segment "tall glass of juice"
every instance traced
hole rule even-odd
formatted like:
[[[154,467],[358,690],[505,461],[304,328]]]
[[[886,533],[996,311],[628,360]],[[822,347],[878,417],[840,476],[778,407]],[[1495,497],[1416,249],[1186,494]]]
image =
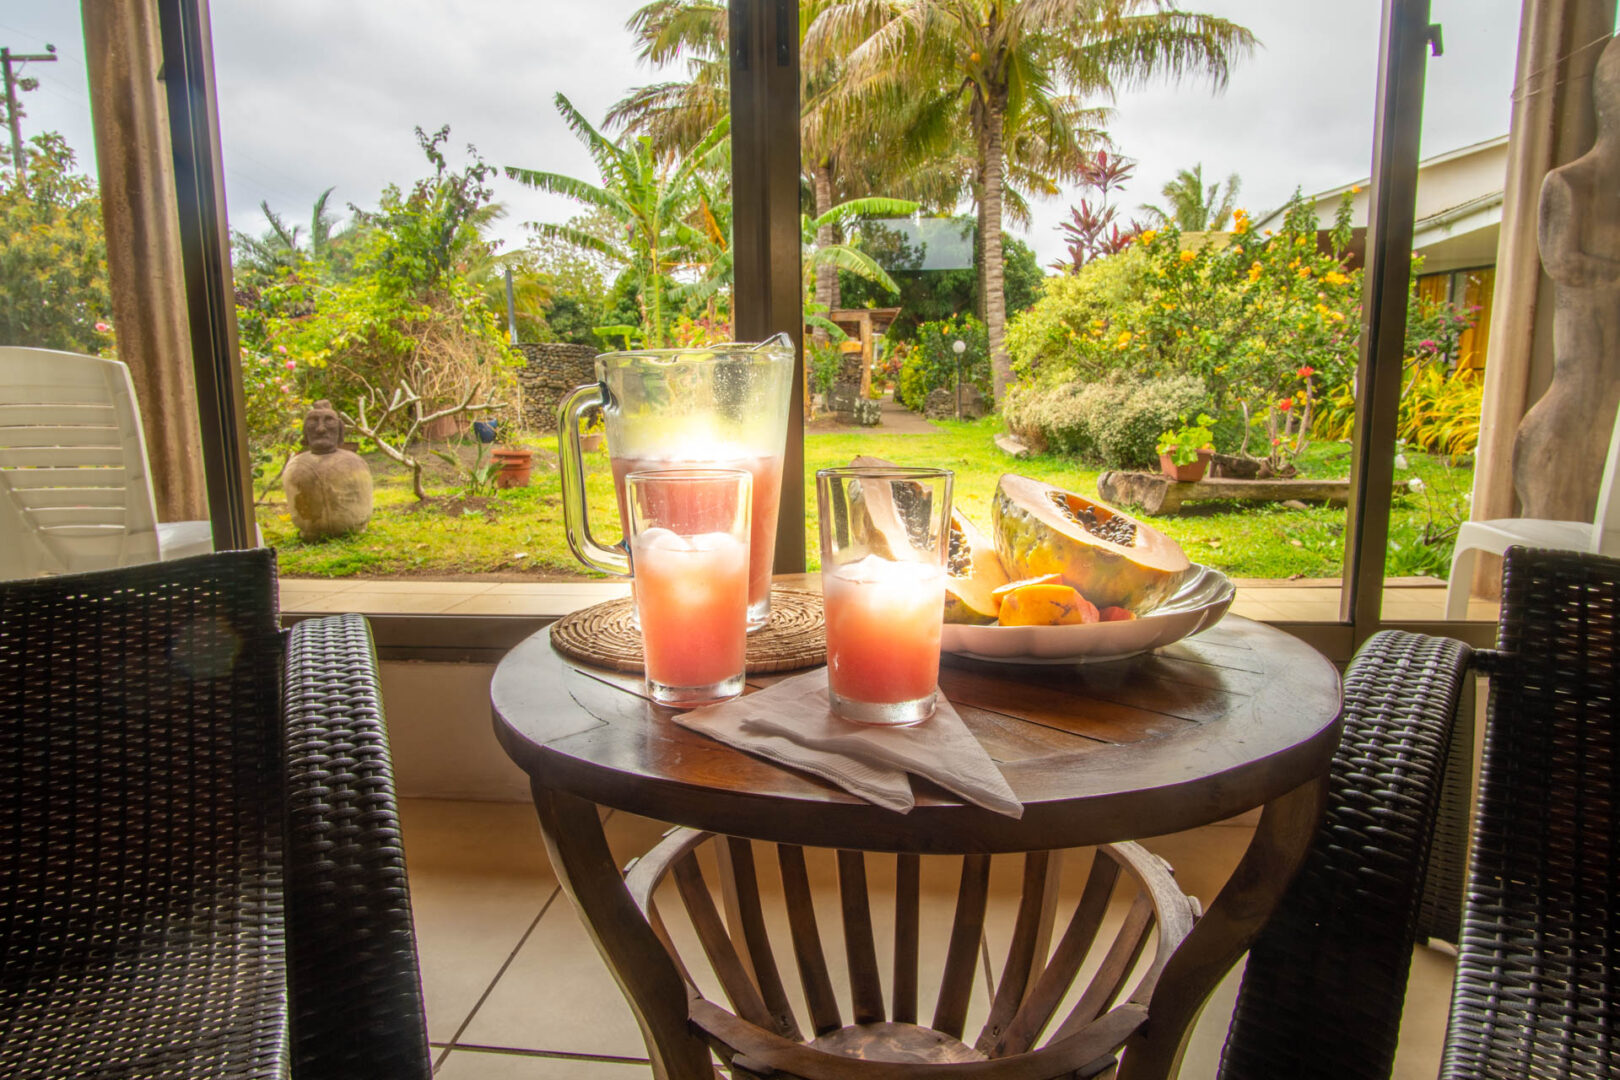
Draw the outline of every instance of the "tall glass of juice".
[[[830,701],[835,714],[863,723],[899,725],[916,723],[931,717],[936,703],[953,473],[938,468],[852,467],[818,471],[817,482]]]
[[[748,607],[752,474],[742,469],[671,469],[631,472],[625,476],[625,494],[636,607],[643,640],[646,682],[650,696],[660,703],[686,709],[739,695],[744,683]]]

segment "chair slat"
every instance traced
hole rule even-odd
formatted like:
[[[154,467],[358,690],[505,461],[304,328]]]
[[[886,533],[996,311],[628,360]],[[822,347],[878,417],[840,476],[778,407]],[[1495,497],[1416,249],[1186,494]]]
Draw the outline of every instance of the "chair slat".
[[[709,891],[694,851],[688,851],[673,867],[674,877],[681,897],[704,951],[736,1014],[751,1023],[764,1027],[773,1027],[772,1018],[735,949]]]
[[[7,484],[8,489],[17,505],[26,510],[34,510],[51,507],[95,507],[124,509],[128,495],[122,487],[19,487]]]
[[[800,1040],[802,1036],[786,994],[766,930],[758,886],[757,871],[751,843],[745,839],[727,836],[725,845],[719,849],[724,854],[721,860],[722,871],[731,879],[728,894],[736,908],[737,925],[733,933],[734,944],[741,938],[739,946],[744,962],[752,972],[763,1001],[773,1020],[770,1029],[788,1039]]]
[[[1154,918],[1153,900],[1149,894],[1143,892],[1136,899],[1111,947],[1080,999],[1052,1037],[1052,1041],[1062,1040],[1078,1032],[1097,1018],[1118,996],[1142,952],[1153,928]]]
[[[25,404],[5,403],[0,405],[0,428],[37,425],[117,425],[117,410],[102,395],[101,399],[73,403],[31,402]]]
[[[122,507],[96,507],[66,506],[62,507],[46,507],[30,509],[28,515],[38,528],[51,529],[78,526],[124,529],[125,515]]]
[[[1032,989],[1043,968],[1050,940],[1059,875],[1053,871],[1053,862],[1062,857],[1060,852],[1037,851],[1026,854],[1020,903],[1006,961],[988,1019],[976,1043],[976,1048],[987,1055],[1005,1031],[1027,993]]]
[[[59,468],[37,467],[4,469],[2,479],[5,486],[14,493],[29,491],[98,491],[110,489],[124,490],[131,482],[129,471],[120,463],[110,466],[96,466]]]
[[[974,976],[976,972],[988,894],[990,857],[986,855],[964,856],[955,916],[932,1027],[959,1040],[963,1031]]]
[[[893,1020],[902,1023],[915,1023],[917,1018],[920,901],[920,857],[914,854],[898,854],[896,858],[895,915],[895,934],[893,980]]]
[[[840,850],[836,854],[845,947],[850,979],[853,1019],[858,1024],[884,1022],[885,1014],[874,939],[864,855],[860,851]]]
[[[796,959],[813,1029],[819,1035],[838,1029],[843,1025],[820,942],[803,849],[797,845],[778,845],[778,858],[782,874],[784,895]]]
[[[0,468],[17,468],[57,466],[118,466],[124,464],[125,456],[122,446],[48,447],[0,447]]]
[[[1074,913],[1059,943],[1023,1004],[1007,1026],[1006,1032],[988,1053],[991,1058],[1028,1052],[1045,1028],[1079,970],[1097,935],[1120,869],[1119,864],[1099,849]]]
[[[30,424],[26,425],[0,426],[0,447],[122,447],[122,434],[116,426],[102,425],[57,425]]]

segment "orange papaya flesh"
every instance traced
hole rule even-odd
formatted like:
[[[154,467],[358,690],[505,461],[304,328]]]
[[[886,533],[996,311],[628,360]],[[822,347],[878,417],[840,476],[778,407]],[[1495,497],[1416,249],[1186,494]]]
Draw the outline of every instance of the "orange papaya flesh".
[[[1139,615],[1150,611],[1173,595],[1192,567],[1178,544],[1162,533],[1108,505],[1024,476],[1004,475],[999,482],[992,507],[992,535],[1005,570],[1014,578],[1029,578],[1054,573],[1100,607],[1123,607]]]
[[[1031,584],[1012,590],[1003,597],[998,622],[1004,626],[1035,626],[1070,625],[1098,622],[1099,616],[1098,609],[1070,586],[1059,584]]]
[[[1104,622],[1134,620],[1137,616],[1127,608],[1116,606],[1110,606],[1100,610],[1100,620]]]

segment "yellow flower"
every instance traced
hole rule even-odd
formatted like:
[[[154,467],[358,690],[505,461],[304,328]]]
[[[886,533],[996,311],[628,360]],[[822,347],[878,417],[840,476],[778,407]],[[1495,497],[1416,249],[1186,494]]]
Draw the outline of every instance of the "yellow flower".
[[[1102,328],[1106,326],[1105,320],[1099,318],[1092,320],[1091,325],[1097,328]]]
[[[1307,266],[1302,266],[1298,269],[1297,273],[1300,279],[1309,279],[1312,274],[1311,268]]]
[[[1251,283],[1259,280],[1263,273],[1263,265],[1257,260],[1251,264],[1248,270],[1248,279]]]
[[[1196,257],[1196,253],[1190,250],[1185,250],[1180,253],[1180,261],[1184,264],[1192,262]]]
[[[1347,276],[1336,271],[1331,271],[1324,275],[1323,279],[1327,284],[1336,285],[1342,285],[1347,284],[1349,280]]]
[[[1250,223],[1249,216],[1245,209],[1239,208],[1233,211],[1233,232],[1240,234],[1247,232],[1250,227]]]
[[[1133,337],[1132,331],[1125,331],[1121,333],[1116,342],[1117,347],[1122,348],[1129,344]]]
[[[1176,306],[1174,303],[1162,302],[1161,305],[1162,309],[1167,312],[1174,311]]]
[[[1141,243],[1150,245],[1154,242],[1158,234],[1157,230],[1148,229],[1140,233],[1138,238]]]

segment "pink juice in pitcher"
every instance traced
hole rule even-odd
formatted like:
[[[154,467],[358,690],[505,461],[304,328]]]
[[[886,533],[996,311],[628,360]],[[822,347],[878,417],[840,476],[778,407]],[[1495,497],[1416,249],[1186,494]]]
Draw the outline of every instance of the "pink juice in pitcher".
[[[767,617],[782,475],[782,459],[778,456],[760,456],[744,459],[696,461],[663,459],[611,457],[622,530],[628,535],[628,526],[624,477],[632,472],[677,468],[733,468],[747,470],[753,476],[748,585],[749,626],[752,630],[763,625]],[[705,531],[704,523],[689,521],[677,507],[669,521],[671,527],[683,532]]]

